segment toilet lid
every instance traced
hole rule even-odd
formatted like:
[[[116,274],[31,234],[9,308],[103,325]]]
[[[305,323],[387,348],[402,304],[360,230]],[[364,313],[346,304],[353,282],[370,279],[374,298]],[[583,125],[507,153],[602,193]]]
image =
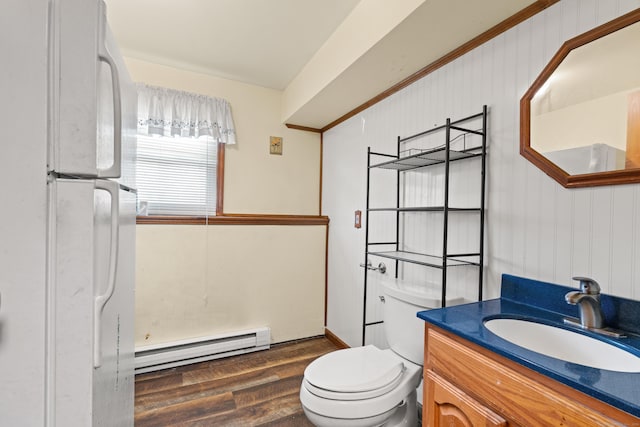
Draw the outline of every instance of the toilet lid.
[[[360,393],[380,389],[396,381],[404,371],[404,365],[401,358],[388,351],[383,351],[374,346],[368,346],[339,350],[325,355],[317,359],[306,368],[304,375],[307,382],[318,388],[333,392],[346,393]]]

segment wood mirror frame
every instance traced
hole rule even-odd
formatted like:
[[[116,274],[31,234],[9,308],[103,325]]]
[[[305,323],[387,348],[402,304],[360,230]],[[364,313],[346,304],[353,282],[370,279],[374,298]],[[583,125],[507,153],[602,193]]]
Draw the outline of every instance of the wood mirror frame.
[[[640,182],[640,168],[615,170],[602,172],[571,175],[566,172],[533,148],[531,146],[531,101],[537,92],[545,83],[560,64],[572,50],[640,21],[640,8],[573,38],[565,42],[529,88],[520,101],[520,154],[563,186],[569,188],[610,185],[636,183]]]

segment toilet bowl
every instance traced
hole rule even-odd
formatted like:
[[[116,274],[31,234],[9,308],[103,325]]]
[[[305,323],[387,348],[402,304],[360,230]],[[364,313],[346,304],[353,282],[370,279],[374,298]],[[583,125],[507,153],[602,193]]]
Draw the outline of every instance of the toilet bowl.
[[[307,367],[300,393],[301,402],[307,418],[317,427],[332,426],[344,426],[357,427],[389,425],[398,426],[415,426],[417,422],[416,395],[416,388],[420,382],[422,374],[422,367],[405,360],[389,349],[384,350],[369,346],[339,350],[323,356]]]
[[[371,345],[334,351],[315,360],[306,368],[300,391],[300,399],[307,418],[318,427],[342,426],[355,427],[415,427],[417,423],[417,389],[422,378],[424,323],[415,315],[419,311],[440,306],[440,289],[425,283],[413,283],[393,278],[386,277],[381,279],[384,296],[383,316],[385,336],[390,348],[383,350]],[[462,302],[461,298],[447,299],[447,306]]]

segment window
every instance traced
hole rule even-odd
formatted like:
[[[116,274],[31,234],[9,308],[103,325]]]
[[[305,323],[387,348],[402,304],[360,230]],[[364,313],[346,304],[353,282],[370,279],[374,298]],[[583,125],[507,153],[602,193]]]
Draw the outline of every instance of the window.
[[[227,100],[165,88],[150,86],[140,83],[137,85],[138,97],[138,147],[137,158],[138,214],[144,216],[186,216],[207,217],[216,215],[219,188],[223,188],[221,184],[224,156],[224,144],[235,144],[236,140],[231,108]]]
[[[217,188],[217,143],[209,136],[199,138],[138,135],[137,169],[136,174],[138,190],[139,215],[173,215],[196,216],[212,216],[216,214]]]

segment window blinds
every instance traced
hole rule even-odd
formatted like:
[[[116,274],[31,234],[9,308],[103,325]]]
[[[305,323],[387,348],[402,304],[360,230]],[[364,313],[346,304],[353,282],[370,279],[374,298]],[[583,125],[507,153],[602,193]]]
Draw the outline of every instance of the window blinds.
[[[210,137],[193,138],[189,137],[171,137],[142,135],[138,134],[137,170],[136,174],[138,190],[139,215],[169,215],[212,216],[216,214],[216,182],[217,160],[217,143]]]

